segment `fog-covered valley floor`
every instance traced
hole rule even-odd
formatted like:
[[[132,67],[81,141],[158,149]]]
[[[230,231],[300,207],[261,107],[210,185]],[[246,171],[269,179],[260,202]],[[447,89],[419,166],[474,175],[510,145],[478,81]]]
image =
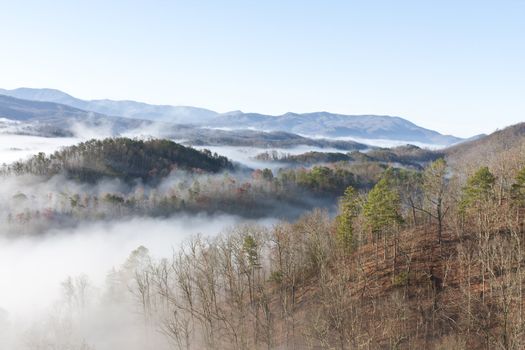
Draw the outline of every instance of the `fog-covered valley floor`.
[[[61,147],[75,144],[81,141],[83,139],[76,137],[69,138],[63,137],[50,138],[37,136],[5,134],[0,134],[0,164],[13,162],[21,159],[25,159],[39,152],[52,153]]]
[[[156,217],[128,215],[111,219],[96,220],[88,219],[61,221],[57,224],[40,226],[18,217],[18,226],[0,226],[0,331],[0,349],[124,349],[168,348],[168,340],[155,328],[143,328],[143,319],[126,285],[121,285],[118,293],[129,295],[121,301],[108,301],[110,290],[108,279],[112,273],[125,271],[130,255],[139,247],[147,248],[149,257],[158,261],[175,255],[183,242],[199,236],[211,237],[244,224],[255,224],[269,227],[278,222],[278,215],[249,219],[238,215],[195,213],[187,213]],[[120,181],[103,181],[96,184],[83,184],[67,180],[58,176],[44,181],[38,177],[4,178],[0,192],[2,221],[10,220],[14,205],[18,212],[42,213],[53,205],[58,206],[56,193],[62,193],[63,200],[69,201],[72,193],[88,193],[100,196],[109,191],[118,193],[133,191]],[[40,152],[49,153],[88,139],[92,135],[70,138],[53,138],[0,134],[0,165],[26,159]],[[249,147],[201,147],[225,155],[247,167],[276,169],[279,165],[258,161],[253,158],[266,149]],[[182,180],[175,175],[157,187],[161,193]],[[298,154],[315,149],[303,146],[290,149],[276,149],[276,151],[289,154]],[[25,198],[21,201],[9,202],[21,194]],[[338,151],[330,149],[319,149],[319,151]],[[287,216],[282,211],[280,217]]]
[[[225,230],[239,224],[253,221],[233,215],[211,215],[196,213],[157,218],[143,217],[127,217],[120,220],[105,220],[97,222],[85,222],[65,227],[55,227],[27,234],[20,232],[6,236],[5,227],[0,228],[0,349],[7,349],[87,349],[88,344],[97,349],[114,349],[119,348],[138,349],[145,348],[145,342],[157,337],[147,337],[140,333],[140,328],[135,329],[135,323],[140,321],[137,310],[115,307],[114,314],[106,309],[103,313],[100,308],[111,308],[110,304],[100,305],[106,287],[106,280],[110,271],[120,269],[132,251],[142,246],[147,248],[152,256],[158,259],[172,256],[184,240],[200,235],[210,238]],[[75,144],[87,138],[56,138],[1,134],[0,139],[0,164],[22,160],[40,152],[51,153],[63,147]],[[82,323],[77,330],[73,330],[73,321],[64,298],[64,282],[68,279],[83,281],[86,285],[86,303],[91,303],[84,319],[74,321]],[[9,181],[4,179],[2,194],[9,197],[21,190],[29,197],[49,191],[69,187],[66,182],[51,183]],[[241,155],[237,160],[248,161],[249,157],[242,157],[245,153],[239,150],[232,150],[229,155]],[[277,220],[271,218],[256,220],[260,224],[269,225]],[[130,330],[139,331],[136,337],[130,336]],[[8,210],[4,201],[3,210]]]
[[[73,145],[91,138],[95,138],[95,130],[92,134],[83,132],[81,136],[71,137],[46,137],[23,135],[0,134],[0,164],[13,162],[18,160],[25,159],[39,152],[51,153],[65,146]],[[259,154],[269,150],[265,148],[226,146],[197,146],[196,149],[208,149],[219,154],[226,156],[232,160],[252,168],[276,167],[276,165],[271,163],[257,161],[253,158]],[[323,148],[307,146],[297,146],[290,148],[272,148],[270,149],[285,154],[299,154],[310,151],[329,152],[345,152],[332,148]],[[102,133],[96,138],[101,138],[109,136],[107,133]],[[130,137],[139,136],[136,133],[124,134]]]
[[[323,170],[315,175],[327,188],[294,193],[280,183],[289,177],[295,186],[299,175],[311,174],[302,170],[297,173],[292,169],[302,167],[301,163],[293,165],[282,161],[266,161],[256,157],[265,152],[291,156],[312,152],[347,153],[338,149],[303,146],[273,148],[222,146],[196,146],[200,150],[206,149],[227,157],[235,163],[235,170],[209,173],[175,170],[153,185],[139,180],[127,181],[121,178],[103,179],[92,182],[68,178],[61,173],[46,177],[38,172],[3,176],[0,191],[0,220],[5,223],[0,230],[0,349],[53,349],[76,350],[143,349],[147,348],[168,349],[174,346],[155,322],[144,319],[145,311],[140,309],[140,297],[137,293],[136,268],[162,266],[162,261],[174,261],[183,244],[200,237],[205,241],[223,233],[227,236],[241,229],[246,233],[274,227],[283,219],[296,219],[314,207],[323,207],[334,213],[336,199],[348,184],[358,180],[347,170]],[[19,160],[25,161],[42,151],[48,154],[93,138],[101,139],[110,135],[105,130],[80,128],[76,137],[46,137],[0,134],[0,164],[9,164]],[[148,139],[137,132],[125,136]],[[282,168],[286,174],[277,180],[277,175]],[[323,191],[330,193],[329,197],[320,196]]]
[[[101,285],[110,269],[119,267],[134,249],[144,245],[154,257],[169,257],[180,245],[187,238],[198,235],[211,237],[237,224],[251,222],[240,217],[229,215],[221,215],[211,216],[203,214],[190,215],[178,215],[168,218],[159,219],[147,218],[134,218],[124,221],[114,221],[84,224],[76,228],[54,229],[37,236],[25,236],[18,238],[0,238],[0,273],[3,277],[0,281],[0,292],[1,308],[12,316],[26,318],[48,306],[51,301],[59,296],[60,283],[68,276],[88,275],[95,285]],[[257,222],[268,225],[276,221],[271,219],[264,219]]]
[[[83,224],[75,228],[53,229],[40,235],[15,238],[0,238],[0,326],[0,348],[5,349],[39,348],[48,344],[62,345],[70,343],[73,350],[83,341],[98,349],[113,349],[118,348],[141,349],[150,338],[139,336],[135,339],[127,337],[130,329],[140,333],[142,325],[138,310],[122,301],[125,306],[104,301],[104,295],[107,291],[107,279],[110,272],[121,269],[132,251],[142,246],[147,248],[152,257],[163,258],[172,256],[184,241],[198,235],[212,237],[230,227],[251,221],[229,215],[209,216],[202,214],[191,215],[178,215],[165,219],[133,218],[129,220]],[[69,309],[64,283],[68,278],[85,283],[83,314],[81,319],[69,314],[78,312]],[[276,220],[263,218],[258,224],[270,225]]]

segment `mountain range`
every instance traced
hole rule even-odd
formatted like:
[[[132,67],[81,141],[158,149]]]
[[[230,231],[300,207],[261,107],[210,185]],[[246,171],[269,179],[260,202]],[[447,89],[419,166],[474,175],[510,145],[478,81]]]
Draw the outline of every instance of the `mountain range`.
[[[98,122],[109,120],[120,125],[129,123],[138,126],[129,119],[134,119],[141,122],[148,121],[167,123],[171,125],[181,124],[220,129],[248,129],[269,132],[286,132],[313,138],[323,138],[389,140],[436,145],[451,145],[462,141],[462,139],[454,136],[441,134],[435,131],[424,128],[400,117],[369,115],[345,115],[326,112],[302,113],[287,113],[279,116],[275,116],[237,111],[225,113],[220,113],[202,108],[184,106],[154,105],[135,101],[93,100],[81,100],[61,91],[53,89],[18,88],[12,90],[0,89],[0,94],[24,100],[55,104],[56,113],[49,115],[49,105],[41,104],[29,109],[34,120],[55,120],[67,117],[77,118],[85,112],[91,112],[90,118]],[[4,111],[9,110],[12,116],[13,106],[5,106],[5,97],[0,103],[0,117],[9,118]],[[28,120],[23,109],[15,113],[17,120]],[[128,121],[114,119],[118,117],[128,119]]]
[[[243,129],[229,130],[220,130],[192,125],[180,124],[122,117],[113,117],[52,102],[33,101],[0,95],[0,134],[18,134],[49,137],[80,136],[85,137],[86,133],[100,137],[118,136],[120,135],[154,137],[178,140],[186,144],[200,146],[248,146],[266,148],[286,148],[301,145],[324,148],[328,147],[348,151],[365,149],[370,146],[350,140],[313,139],[291,133],[279,131],[269,132]]]

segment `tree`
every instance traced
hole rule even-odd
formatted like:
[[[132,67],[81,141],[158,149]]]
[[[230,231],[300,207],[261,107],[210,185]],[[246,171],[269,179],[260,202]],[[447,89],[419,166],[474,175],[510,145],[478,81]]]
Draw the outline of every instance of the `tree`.
[[[272,181],[274,177],[273,173],[271,169],[266,168],[262,170],[262,177],[267,181]]]
[[[445,203],[445,197],[448,185],[448,182],[446,177],[447,173],[447,165],[444,159],[440,158],[429,165],[425,170],[423,176],[423,188],[425,200],[427,208],[421,208],[421,210],[428,214],[432,218],[436,219],[438,224],[438,241],[440,245],[442,240],[443,222],[444,218],[448,210],[448,208]]]
[[[516,210],[516,218],[521,232],[523,232],[523,217],[525,205],[525,168],[522,168],[518,173],[515,178],[514,182],[511,187],[512,204]]]
[[[400,203],[402,210],[402,214],[411,215],[413,225],[417,226],[417,218],[416,211],[423,207],[422,203],[423,199],[422,187],[423,177],[422,172],[418,171],[399,168],[387,168],[380,177],[387,179],[390,188],[395,189],[399,195],[400,199]]]
[[[246,254],[247,259],[249,264],[249,267],[252,269],[259,268],[260,266],[259,259],[258,244],[254,237],[251,235],[247,235],[244,239],[243,244],[243,248]]]
[[[388,228],[403,222],[402,216],[400,214],[400,201],[398,193],[390,188],[389,184],[386,178],[384,176],[373,188],[369,193],[365,204],[363,208],[363,212],[369,227],[373,233],[378,234],[382,231]]]
[[[522,168],[518,173],[516,176],[514,184],[512,186],[512,195],[515,206],[516,205],[519,207],[524,207],[525,205],[525,168]]]
[[[404,221],[400,213],[400,199],[397,191],[392,189],[388,180],[388,176],[383,176],[368,194],[367,201],[363,208],[363,213],[367,224],[376,239],[383,233],[383,239],[384,261],[387,257],[386,244],[387,237],[386,233],[396,233],[397,226]],[[397,255],[397,236],[394,236],[394,250],[392,268],[392,274],[395,275]],[[376,258],[378,253],[376,243]]]
[[[354,244],[354,232],[353,223],[359,212],[359,201],[357,192],[351,185],[345,190],[344,194],[339,203],[339,214],[336,218],[337,236],[338,242],[345,252],[347,252],[351,250]]]
[[[471,175],[467,180],[462,192],[462,198],[460,204],[460,213],[464,215],[467,214],[474,214],[476,218],[477,240],[479,253],[481,281],[481,299],[483,304],[485,304],[486,274],[488,268],[491,264],[492,257],[490,253],[490,237],[495,224],[494,219],[497,219],[497,214],[494,210],[494,187],[496,180],[495,176],[491,173],[487,166],[479,168],[473,175]]]
[[[493,197],[493,190],[496,179],[494,175],[490,171],[488,167],[485,166],[480,168],[472,175],[467,179],[467,183],[463,190],[462,199],[460,205],[460,209],[464,211],[469,208],[477,208],[479,209]]]

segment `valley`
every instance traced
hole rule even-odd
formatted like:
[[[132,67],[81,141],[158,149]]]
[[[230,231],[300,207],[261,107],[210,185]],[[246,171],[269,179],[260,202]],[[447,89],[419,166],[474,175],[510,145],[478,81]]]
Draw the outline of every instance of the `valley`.
[[[521,124],[446,148],[391,144],[390,148],[333,138],[317,139],[282,132],[223,130],[190,126],[152,123],[143,120],[85,114],[64,125],[62,118],[71,119],[67,109],[51,118],[42,116],[39,104],[12,119],[4,118],[0,136],[1,187],[0,192],[0,273],[6,277],[0,284],[0,324],[0,344],[15,347],[47,343],[72,349],[111,349],[116,346],[139,350],[154,343],[157,349],[186,348],[306,348],[322,344],[353,348],[364,347],[381,348],[393,343],[412,349],[429,343],[438,346],[478,346],[519,339],[519,334],[496,317],[487,326],[473,313],[514,305],[520,297],[514,279],[520,277],[519,250],[509,247],[520,240],[523,132]],[[61,131],[57,134],[44,133],[34,125]],[[381,323],[386,327],[374,332],[368,325]],[[12,259],[20,259],[18,266],[8,267]],[[507,317],[520,317],[510,310]],[[212,309],[206,300],[216,300]],[[467,276],[464,269],[476,269]],[[465,300],[460,306],[451,300]]]

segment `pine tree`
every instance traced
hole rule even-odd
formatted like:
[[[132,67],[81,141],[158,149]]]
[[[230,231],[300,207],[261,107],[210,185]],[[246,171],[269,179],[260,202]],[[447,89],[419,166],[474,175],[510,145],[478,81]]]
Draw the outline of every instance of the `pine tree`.
[[[518,172],[518,173],[512,186],[512,196],[514,204],[519,207],[525,207],[525,167]]]
[[[343,249],[347,252],[351,250],[355,243],[353,223],[359,212],[359,201],[357,192],[351,185],[345,190],[344,194],[339,203],[339,214],[336,218],[337,236],[338,242]]]
[[[463,190],[462,199],[460,203],[460,209],[464,212],[471,208],[481,209],[482,206],[493,198],[494,194],[494,187],[496,179],[494,175],[490,172],[489,168],[485,166],[480,168],[472,175],[467,179],[467,183]]]
[[[386,261],[387,255],[387,234],[391,233],[394,237],[394,249],[392,263],[392,274],[394,277],[396,272],[397,250],[397,238],[396,234],[398,225],[402,223],[403,219],[400,213],[400,198],[398,193],[391,184],[389,180],[391,173],[387,172],[379,181],[368,194],[367,200],[363,208],[363,212],[368,226],[377,240],[383,234],[383,244],[384,258]],[[376,258],[378,253],[378,248],[376,243]]]
[[[403,222],[402,216],[400,214],[400,199],[398,193],[390,188],[388,181],[384,176],[368,194],[367,201],[363,207],[364,211],[363,212],[369,227],[374,234],[379,234],[386,229],[394,226]]]

